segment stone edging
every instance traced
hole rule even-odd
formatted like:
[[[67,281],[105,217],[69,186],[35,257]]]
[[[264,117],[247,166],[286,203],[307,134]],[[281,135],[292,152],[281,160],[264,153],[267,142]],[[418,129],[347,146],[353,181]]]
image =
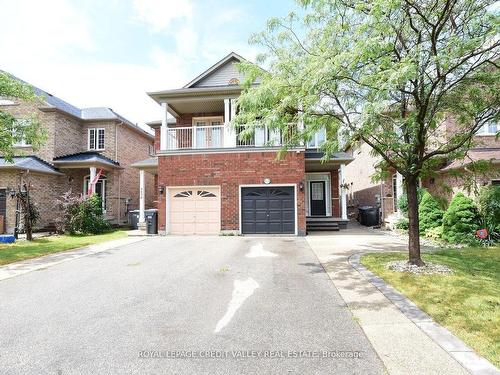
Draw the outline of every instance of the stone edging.
[[[461,340],[451,333],[448,329],[433,321],[431,317],[420,309],[411,301],[393,287],[389,285],[382,279],[364,267],[360,262],[360,257],[364,254],[370,252],[360,252],[350,256],[348,260],[350,265],[355,269],[381,292],[387,298],[409,319],[427,335],[472,374],[477,375],[498,375],[500,372],[494,365],[484,358],[475,353],[473,349],[468,346]]]

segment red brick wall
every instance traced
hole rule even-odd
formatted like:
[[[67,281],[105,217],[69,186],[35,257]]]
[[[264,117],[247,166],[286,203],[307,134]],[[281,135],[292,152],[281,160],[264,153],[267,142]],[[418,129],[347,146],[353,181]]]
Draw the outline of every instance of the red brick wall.
[[[339,179],[338,170],[333,170],[335,171],[331,171],[331,186],[332,190],[331,194],[332,202],[332,216],[335,217],[340,217],[341,215],[340,204]]]
[[[221,206],[221,230],[239,230],[239,185],[250,184],[263,184],[264,179],[269,178],[272,184],[282,184],[286,183],[297,184],[305,180],[305,164],[304,153],[289,152],[283,160],[276,160],[276,152],[242,152],[236,153],[177,155],[171,155],[159,156],[158,177],[158,185],[163,186],[181,186],[214,185],[221,186],[222,201]],[[305,220],[305,204],[303,191],[297,191],[298,212],[297,213],[299,234],[304,234],[306,225]],[[166,215],[165,193],[159,196],[159,229],[165,231]]]

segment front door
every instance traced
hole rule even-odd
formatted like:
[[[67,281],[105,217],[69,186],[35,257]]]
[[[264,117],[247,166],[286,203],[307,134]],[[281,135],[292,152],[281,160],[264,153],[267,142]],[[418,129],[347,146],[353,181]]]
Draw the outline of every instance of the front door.
[[[1,215],[0,222],[0,234],[4,233],[5,228],[6,216],[6,189],[0,189],[0,217]]]
[[[311,216],[326,216],[326,204],[325,185],[325,181],[310,181],[310,192],[311,212]]]

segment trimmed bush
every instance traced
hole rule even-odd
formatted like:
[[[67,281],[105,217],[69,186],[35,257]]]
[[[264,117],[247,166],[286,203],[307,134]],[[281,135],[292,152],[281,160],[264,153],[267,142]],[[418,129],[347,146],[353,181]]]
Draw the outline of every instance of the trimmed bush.
[[[105,219],[103,214],[101,198],[95,194],[88,198],[84,199],[72,195],[71,192],[67,192],[57,202],[62,214],[57,223],[57,228],[59,232],[68,232],[71,234],[100,234],[110,229],[110,224]]]
[[[419,207],[419,221],[420,233],[423,234],[429,229],[440,227],[442,223],[444,212],[440,207],[439,202],[431,194],[426,191],[423,195],[420,202]]]
[[[500,186],[490,185],[482,188],[479,195],[479,211],[486,227],[491,231],[500,232]]]
[[[443,238],[447,241],[453,243],[470,243],[475,241],[475,233],[480,224],[480,218],[477,208],[472,199],[467,197],[461,193],[457,193],[453,198],[448,208],[443,217]]]

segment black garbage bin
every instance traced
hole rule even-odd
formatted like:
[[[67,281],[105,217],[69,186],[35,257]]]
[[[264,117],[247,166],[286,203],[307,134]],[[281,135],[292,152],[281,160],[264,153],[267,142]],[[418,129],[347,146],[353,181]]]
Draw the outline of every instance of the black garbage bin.
[[[133,229],[138,229],[139,215],[139,210],[133,210],[128,212],[128,223],[130,228]]]
[[[363,207],[359,207],[359,221],[361,225],[368,226],[375,226],[379,224],[379,211],[378,207],[368,206],[361,206]]]
[[[158,232],[158,222],[157,218],[159,213],[155,210],[149,210],[148,214],[146,215],[145,216],[147,230],[147,234],[157,234]]]

